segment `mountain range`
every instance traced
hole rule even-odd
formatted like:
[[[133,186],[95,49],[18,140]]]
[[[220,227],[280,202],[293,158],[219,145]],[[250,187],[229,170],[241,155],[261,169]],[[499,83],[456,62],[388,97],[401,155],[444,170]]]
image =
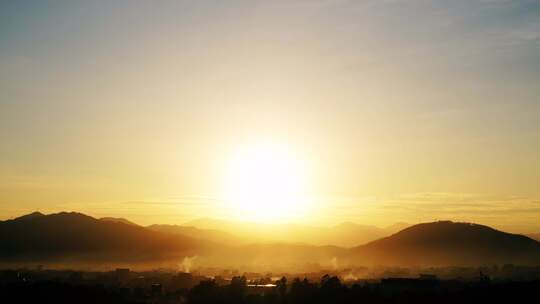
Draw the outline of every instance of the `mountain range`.
[[[333,245],[315,245],[302,242],[289,242],[269,241],[248,243],[245,239],[222,230],[197,228],[192,226],[158,225],[143,227],[122,219],[110,218],[98,219],[79,213],[63,213],[49,214],[34,213],[10,220],[0,221],[0,262],[20,261],[31,262],[41,262],[65,260],[74,261],[147,262],[168,260],[177,263],[186,257],[197,257],[198,263],[210,266],[244,266],[248,268],[276,265],[301,268],[307,265],[318,265],[322,267],[336,267],[337,262],[341,265],[429,266],[450,265],[482,265],[507,264],[540,265],[540,243],[526,236],[502,232],[483,225],[445,221],[417,224],[372,241],[349,248]],[[347,230],[353,240],[356,232],[365,229],[360,225],[348,223],[327,229],[323,237],[331,244],[331,231],[344,236]],[[263,230],[252,229],[253,234]],[[293,225],[291,229],[302,230]],[[278,233],[287,233],[283,229]]]
[[[409,226],[405,223],[399,223],[383,228],[349,222],[345,222],[335,226],[327,227],[312,226],[295,224],[278,224],[247,222],[230,221],[205,218],[191,221],[182,225],[154,225],[147,227],[153,230],[164,232],[183,234],[188,236],[220,242],[226,241],[227,244],[280,243],[290,243],[307,244],[321,246],[329,246],[352,247],[390,235]]]

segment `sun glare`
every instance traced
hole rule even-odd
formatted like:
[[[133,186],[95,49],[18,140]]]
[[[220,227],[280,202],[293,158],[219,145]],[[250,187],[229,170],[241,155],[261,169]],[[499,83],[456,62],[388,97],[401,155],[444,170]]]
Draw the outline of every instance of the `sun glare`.
[[[291,219],[296,219],[305,213],[308,204],[305,196],[306,176],[303,163],[288,147],[268,144],[245,147],[234,154],[229,167],[226,184],[227,202],[233,213],[244,220],[250,220],[270,222]]]

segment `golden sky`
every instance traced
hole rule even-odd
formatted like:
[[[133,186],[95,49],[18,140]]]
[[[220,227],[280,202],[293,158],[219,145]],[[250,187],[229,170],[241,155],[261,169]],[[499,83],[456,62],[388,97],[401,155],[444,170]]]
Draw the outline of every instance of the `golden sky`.
[[[534,1],[350,1],[342,0],[236,1],[147,1],[2,3],[0,9],[0,219],[36,210],[47,212],[74,210],[97,216],[123,216],[141,223],[181,223],[197,217],[213,217],[258,220],[259,215],[275,211],[270,201],[280,200],[283,210],[270,219],[330,225],[344,221],[378,225],[446,219],[472,221],[520,231],[540,231],[540,22],[540,4]],[[244,192],[261,186],[239,175],[251,163],[236,160],[242,151],[270,147],[244,157],[277,166],[254,167],[275,176],[265,183],[283,186]],[[257,200],[254,214],[247,202]]]

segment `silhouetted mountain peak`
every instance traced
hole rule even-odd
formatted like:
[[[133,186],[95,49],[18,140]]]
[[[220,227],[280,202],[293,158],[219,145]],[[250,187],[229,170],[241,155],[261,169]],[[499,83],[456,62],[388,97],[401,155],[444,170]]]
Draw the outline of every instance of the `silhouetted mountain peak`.
[[[96,218],[86,215],[82,213],[74,212],[61,212],[57,213],[51,214],[41,218],[41,219],[49,221],[66,222],[80,223],[87,222],[95,222],[99,221]]]
[[[84,223],[97,222],[98,220],[90,216],[81,213],[75,212],[62,212],[50,214],[43,214],[39,212],[33,212],[33,213],[16,218],[7,222],[31,224],[44,224],[49,223],[58,225],[63,223],[64,224],[80,224]]]
[[[36,211],[29,214],[24,215],[16,218],[14,220],[20,221],[21,220],[26,220],[33,219],[45,216],[43,213]]]
[[[445,221],[436,221],[438,222],[423,223],[411,226],[400,231],[395,234],[403,237],[410,235],[416,238],[426,239],[429,238],[440,238],[460,236],[467,233],[469,237],[471,233],[482,234],[503,233],[490,227],[472,223]]]
[[[528,264],[540,262],[540,243],[522,235],[506,233],[487,226],[471,223],[464,223],[448,221],[435,222],[418,224],[405,229],[388,237],[377,240],[356,248],[357,252],[369,259],[373,263],[380,263],[400,265],[422,264],[437,265],[463,265],[489,263],[524,263]]]
[[[104,221],[76,212],[62,212],[53,214],[38,216],[28,216],[21,219],[0,222],[0,237],[2,244],[0,251],[0,257],[12,259],[35,259],[59,257],[83,257],[91,259],[102,257],[117,258],[122,260],[129,259],[144,259],[161,255],[194,254],[196,250],[209,245],[209,243],[198,241],[188,237],[153,231],[140,226],[131,225],[119,222]]]

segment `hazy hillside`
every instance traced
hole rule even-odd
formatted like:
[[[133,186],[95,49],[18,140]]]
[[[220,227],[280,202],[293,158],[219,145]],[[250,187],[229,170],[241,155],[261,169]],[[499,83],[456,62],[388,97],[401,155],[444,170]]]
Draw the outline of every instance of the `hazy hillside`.
[[[321,269],[334,269],[341,258],[348,255],[349,250],[344,248],[333,246],[319,246],[285,243],[273,243],[271,244],[254,244],[241,246],[215,253],[215,256],[208,259],[211,261],[217,261],[217,265],[224,265],[238,267],[245,270],[270,272],[279,271],[287,272],[289,271],[302,272],[317,271]]]
[[[503,264],[507,263],[540,265],[540,243],[522,235],[505,233],[486,226],[466,223],[456,223],[448,221],[437,222],[420,224],[410,227],[391,236],[357,247],[353,249],[353,259],[357,262],[368,264],[393,265],[480,265]]]
[[[170,225],[160,225],[156,224],[146,227],[149,229],[155,231],[167,233],[187,236],[195,239],[204,240],[208,240],[217,243],[222,243],[230,245],[236,244],[240,244],[245,243],[237,237],[225,232],[219,230],[211,229],[201,229],[194,227],[190,226]]]
[[[195,227],[199,229],[216,230],[225,232],[236,237],[238,241],[245,243],[268,243],[281,242],[300,243],[321,246],[331,245],[345,247],[354,247],[392,234],[410,225],[403,223],[397,223],[386,228],[381,228],[374,226],[357,224],[350,222],[345,222],[335,226],[327,227],[312,226],[293,224],[266,224],[246,222],[238,222],[204,218],[188,222],[182,227],[189,226]]]
[[[98,220],[110,222],[122,223],[131,225],[138,226],[138,225],[128,220],[123,218],[107,217],[103,217]]]

